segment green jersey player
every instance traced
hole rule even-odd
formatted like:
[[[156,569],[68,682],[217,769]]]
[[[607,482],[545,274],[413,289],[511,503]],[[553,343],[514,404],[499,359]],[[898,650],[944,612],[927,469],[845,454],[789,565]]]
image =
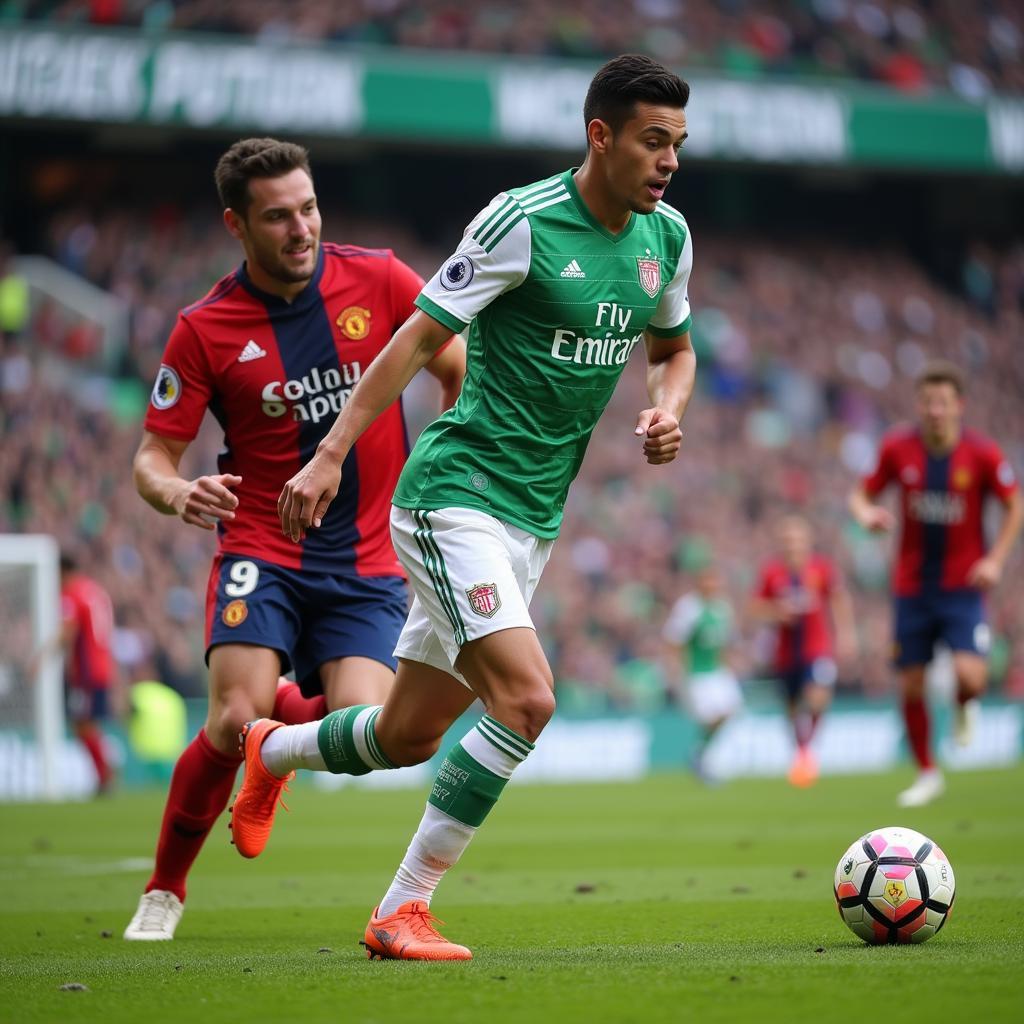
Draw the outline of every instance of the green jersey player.
[[[399,671],[386,705],[347,708],[305,728],[258,720],[242,734],[247,773],[232,813],[234,841],[244,856],[258,855],[267,841],[278,796],[292,769],[302,767],[356,775],[425,761],[436,751],[447,728],[478,697],[486,708],[481,720],[446,755],[430,793],[425,813],[392,884],[366,926],[365,943],[370,956],[405,959],[469,959],[470,951],[438,935],[429,912],[430,899],[443,873],[457,861],[517,766],[526,758],[554,710],[553,677],[527,610],[560,525],[567,489],[579,469],[590,435],[635,347],[646,351],[651,404],[630,424],[651,466],[673,462],[682,443],[679,423],[692,391],[695,369],[687,288],[693,252],[686,221],[663,199],[686,135],[687,84],[647,57],[623,56],[607,63],[591,82],[584,108],[588,152],[581,167],[498,195],[472,220],[458,248],[422,290],[415,312],[369,368],[314,457],[284,488],[278,505],[284,532],[296,540],[316,527],[341,486],[341,463],[361,432],[398,394],[453,330],[469,329],[467,375],[459,402],[419,438],[394,495],[391,534],[415,596],[397,648]]]
[[[693,758],[693,768],[701,779],[711,780],[705,759],[707,748],[716,732],[743,704],[739,685],[726,657],[735,637],[736,627],[734,611],[724,591],[721,575],[715,566],[707,565],[697,573],[695,590],[681,596],[670,611],[663,630],[663,637],[683,664],[686,704],[701,729],[701,738]]]

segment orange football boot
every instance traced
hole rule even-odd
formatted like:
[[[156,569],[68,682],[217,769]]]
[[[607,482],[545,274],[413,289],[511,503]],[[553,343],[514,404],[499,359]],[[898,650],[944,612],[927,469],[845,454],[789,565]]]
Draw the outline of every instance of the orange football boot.
[[[792,764],[788,774],[788,780],[792,785],[803,788],[811,787],[818,778],[819,770],[815,757],[808,748],[802,748],[798,752]]]
[[[245,858],[255,858],[264,850],[271,832],[278,803],[287,808],[282,799],[282,792],[287,792],[287,783],[296,776],[294,770],[282,779],[266,770],[259,752],[266,737],[283,724],[269,719],[259,719],[245,725],[240,736],[240,747],[245,759],[243,781],[230,812],[229,828],[232,832],[232,842]]]
[[[375,909],[367,926],[363,943],[370,959],[387,959],[448,961],[472,959],[472,953],[468,948],[451,942],[440,935],[434,925],[443,923],[431,914],[428,906],[424,901],[412,900],[403,904],[392,914],[386,917],[378,917],[379,908]]]

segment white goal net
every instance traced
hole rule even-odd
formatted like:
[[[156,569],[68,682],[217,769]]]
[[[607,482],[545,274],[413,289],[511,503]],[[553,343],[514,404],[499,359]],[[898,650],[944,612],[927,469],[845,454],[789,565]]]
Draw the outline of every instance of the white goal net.
[[[57,543],[52,537],[39,535],[1,535],[0,540],[0,800],[57,799],[62,795],[60,760],[64,734],[62,662],[60,646],[55,643],[60,631],[59,555]]]

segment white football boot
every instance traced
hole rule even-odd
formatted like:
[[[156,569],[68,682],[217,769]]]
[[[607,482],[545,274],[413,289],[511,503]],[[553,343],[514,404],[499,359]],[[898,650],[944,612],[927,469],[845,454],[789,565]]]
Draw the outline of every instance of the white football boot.
[[[124,939],[131,941],[167,941],[173,939],[175,930],[183,913],[183,904],[173,892],[162,890],[153,890],[142,895],[135,914],[124,932]]]
[[[920,772],[914,783],[908,788],[900,793],[897,799],[899,806],[904,808],[919,807],[927,804],[943,794],[945,787],[944,779],[940,770],[936,768],[931,768]]]

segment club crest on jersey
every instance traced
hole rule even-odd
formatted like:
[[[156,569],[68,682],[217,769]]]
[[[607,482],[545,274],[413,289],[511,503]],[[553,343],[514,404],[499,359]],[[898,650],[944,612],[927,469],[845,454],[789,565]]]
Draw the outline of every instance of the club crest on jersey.
[[[153,406],[159,410],[165,410],[170,408],[178,402],[182,391],[180,379],[175,371],[165,364],[161,364],[153,389],[151,399]]]
[[[474,275],[474,266],[471,260],[466,256],[457,254],[450,258],[440,271],[440,283],[446,290],[455,291],[465,288],[471,281]]]
[[[236,627],[246,620],[248,612],[246,602],[241,599],[236,599],[227,604],[222,613],[222,620],[224,624],[230,627]]]
[[[371,311],[365,307],[351,306],[344,309],[336,320],[336,324],[340,327],[345,336],[351,340],[360,340],[366,337],[370,329]]]
[[[654,298],[661,288],[661,270],[660,261],[656,258],[647,258],[637,257],[639,283],[643,290],[649,297]]]
[[[972,479],[970,470],[966,467],[959,467],[953,474],[952,481],[953,487],[959,490],[965,490],[970,486]]]
[[[501,603],[496,583],[478,583],[465,590],[472,609],[478,614],[484,617],[491,618],[501,606]]]

